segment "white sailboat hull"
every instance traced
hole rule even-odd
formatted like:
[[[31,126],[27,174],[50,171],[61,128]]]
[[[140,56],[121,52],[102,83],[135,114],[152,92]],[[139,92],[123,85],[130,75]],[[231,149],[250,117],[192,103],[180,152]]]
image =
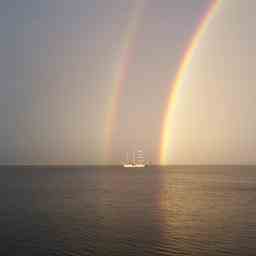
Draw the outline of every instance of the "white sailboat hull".
[[[142,168],[146,167],[146,164],[124,164],[123,167],[126,168]]]

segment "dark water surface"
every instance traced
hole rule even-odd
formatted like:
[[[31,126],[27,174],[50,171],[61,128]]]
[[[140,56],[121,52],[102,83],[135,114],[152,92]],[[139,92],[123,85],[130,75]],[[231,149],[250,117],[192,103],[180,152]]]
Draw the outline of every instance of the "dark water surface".
[[[0,255],[113,255],[197,255],[256,255],[256,167],[233,167],[173,167],[168,168],[152,167],[140,170],[109,167],[1,167],[0,172]]]

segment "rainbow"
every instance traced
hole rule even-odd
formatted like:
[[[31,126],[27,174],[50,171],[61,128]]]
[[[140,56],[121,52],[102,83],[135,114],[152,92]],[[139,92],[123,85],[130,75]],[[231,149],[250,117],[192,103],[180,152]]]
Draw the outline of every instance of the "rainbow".
[[[209,7],[206,14],[203,17],[190,41],[190,43],[185,52],[182,59],[174,81],[171,84],[171,92],[168,101],[165,113],[164,112],[164,117],[161,135],[160,152],[160,164],[164,165],[168,163],[168,151],[170,144],[171,138],[171,134],[172,114],[176,104],[177,93],[179,89],[183,83],[183,79],[186,72],[190,64],[193,57],[194,53],[198,46],[200,41],[210,22],[221,2],[221,0],[213,0]]]
[[[110,95],[107,111],[106,117],[104,135],[105,141],[104,156],[106,162],[111,158],[111,154],[112,148],[111,150],[112,139],[114,132],[118,114],[118,107],[119,99],[121,95],[122,87],[127,78],[129,65],[132,57],[132,47],[138,28],[139,19],[141,15],[144,5],[144,0],[137,1],[124,34],[121,44],[121,47],[119,51],[119,56],[118,60],[114,69],[115,70],[112,81],[112,91]]]

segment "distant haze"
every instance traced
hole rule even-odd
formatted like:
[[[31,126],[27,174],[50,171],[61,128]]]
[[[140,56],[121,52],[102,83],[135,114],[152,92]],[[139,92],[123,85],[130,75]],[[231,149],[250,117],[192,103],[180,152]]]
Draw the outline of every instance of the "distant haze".
[[[182,56],[201,18],[212,1],[208,0],[158,0],[145,0],[141,16],[137,24],[137,33],[130,47],[130,60],[127,70],[127,77],[123,82],[118,103],[117,119],[112,144],[112,158],[104,162],[104,130],[107,112],[109,108],[108,101],[113,89],[113,79],[125,30],[138,1],[98,0],[46,0],[42,1],[26,0],[1,0],[0,5],[0,32],[1,36],[0,49],[0,163],[33,164],[101,164],[118,163],[124,157],[126,152],[139,148],[144,150],[146,157],[154,163],[158,163],[162,124],[171,82],[174,78]],[[220,10],[214,18],[196,51],[182,87],[178,94],[178,101],[174,115],[175,122],[172,127],[172,140],[170,146],[170,163],[255,163],[256,142],[255,89],[256,77],[254,69],[256,52],[256,17],[254,13],[256,2],[250,0],[222,1]]]

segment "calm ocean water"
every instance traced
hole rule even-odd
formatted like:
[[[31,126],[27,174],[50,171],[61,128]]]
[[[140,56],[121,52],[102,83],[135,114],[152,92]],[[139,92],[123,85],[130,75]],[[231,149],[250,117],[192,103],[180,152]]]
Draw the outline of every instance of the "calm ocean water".
[[[0,255],[105,255],[117,256],[136,255],[215,255],[256,255],[256,167],[233,167],[173,167],[168,168],[152,167],[140,170],[109,167],[0,167]]]

